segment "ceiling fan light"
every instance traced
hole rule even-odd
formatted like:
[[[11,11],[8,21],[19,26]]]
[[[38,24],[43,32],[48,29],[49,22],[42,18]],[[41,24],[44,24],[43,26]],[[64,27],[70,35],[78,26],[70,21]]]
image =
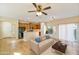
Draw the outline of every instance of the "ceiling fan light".
[[[39,16],[43,14],[41,12],[37,12],[38,17]]]

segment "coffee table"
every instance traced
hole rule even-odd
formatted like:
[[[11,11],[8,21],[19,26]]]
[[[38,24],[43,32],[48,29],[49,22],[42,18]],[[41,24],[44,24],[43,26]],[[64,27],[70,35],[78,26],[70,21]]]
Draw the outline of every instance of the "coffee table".
[[[64,44],[67,44],[65,51],[65,53],[61,53],[63,52],[57,50],[51,47],[54,45],[51,45],[48,49],[41,53],[41,55],[62,55],[60,54],[69,55],[76,55],[77,52],[76,52],[74,47],[73,46],[66,43]],[[55,42],[56,45],[57,42],[59,41]],[[63,41],[63,43],[64,43],[64,42]]]
[[[57,51],[62,52],[60,53],[65,53],[66,52],[67,44],[65,44],[60,41],[57,42],[51,47]]]

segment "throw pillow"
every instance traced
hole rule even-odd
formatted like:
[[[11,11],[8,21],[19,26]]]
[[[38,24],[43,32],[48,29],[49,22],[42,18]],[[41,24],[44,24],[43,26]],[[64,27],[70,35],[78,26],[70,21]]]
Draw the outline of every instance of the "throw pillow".
[[[46,35],[46,39],[49,39],[51,37],[48,35]]]
[[[40,37],[36,37],[35,40],[37,43],[40,43],[41,41]]]

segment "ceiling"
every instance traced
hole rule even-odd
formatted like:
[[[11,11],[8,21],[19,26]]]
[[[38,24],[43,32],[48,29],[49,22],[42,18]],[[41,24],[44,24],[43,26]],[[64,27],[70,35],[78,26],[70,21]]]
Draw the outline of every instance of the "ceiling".
[[[52,20],[54,16],[55,19],[65,18],[75,16],[79,16],[79,4],[77,3],[42,3],[40,4],[44,7],[48,6],[52,6],[50,7],[53,8],[45,11],[48,15],[47,16],[43,15],[38,17],[36,17],[36,13],[29,13],[26,11],[35,10],[35,7],[30,3],[0,3],[0,16],[3,17],[7,17],[14,18],[18,19],[21,18],[25,20],[30,20],[28,19],[36,21],[38,18],[39,22],[41,20],[48,20],[48,19]]]

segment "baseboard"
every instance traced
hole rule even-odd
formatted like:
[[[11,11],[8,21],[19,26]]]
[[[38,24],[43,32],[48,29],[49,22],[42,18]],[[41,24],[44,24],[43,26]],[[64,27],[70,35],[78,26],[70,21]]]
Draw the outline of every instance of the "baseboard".
[[[1,39],[13,38],[17,38],[15,37],[4,37],[0,38]]]

